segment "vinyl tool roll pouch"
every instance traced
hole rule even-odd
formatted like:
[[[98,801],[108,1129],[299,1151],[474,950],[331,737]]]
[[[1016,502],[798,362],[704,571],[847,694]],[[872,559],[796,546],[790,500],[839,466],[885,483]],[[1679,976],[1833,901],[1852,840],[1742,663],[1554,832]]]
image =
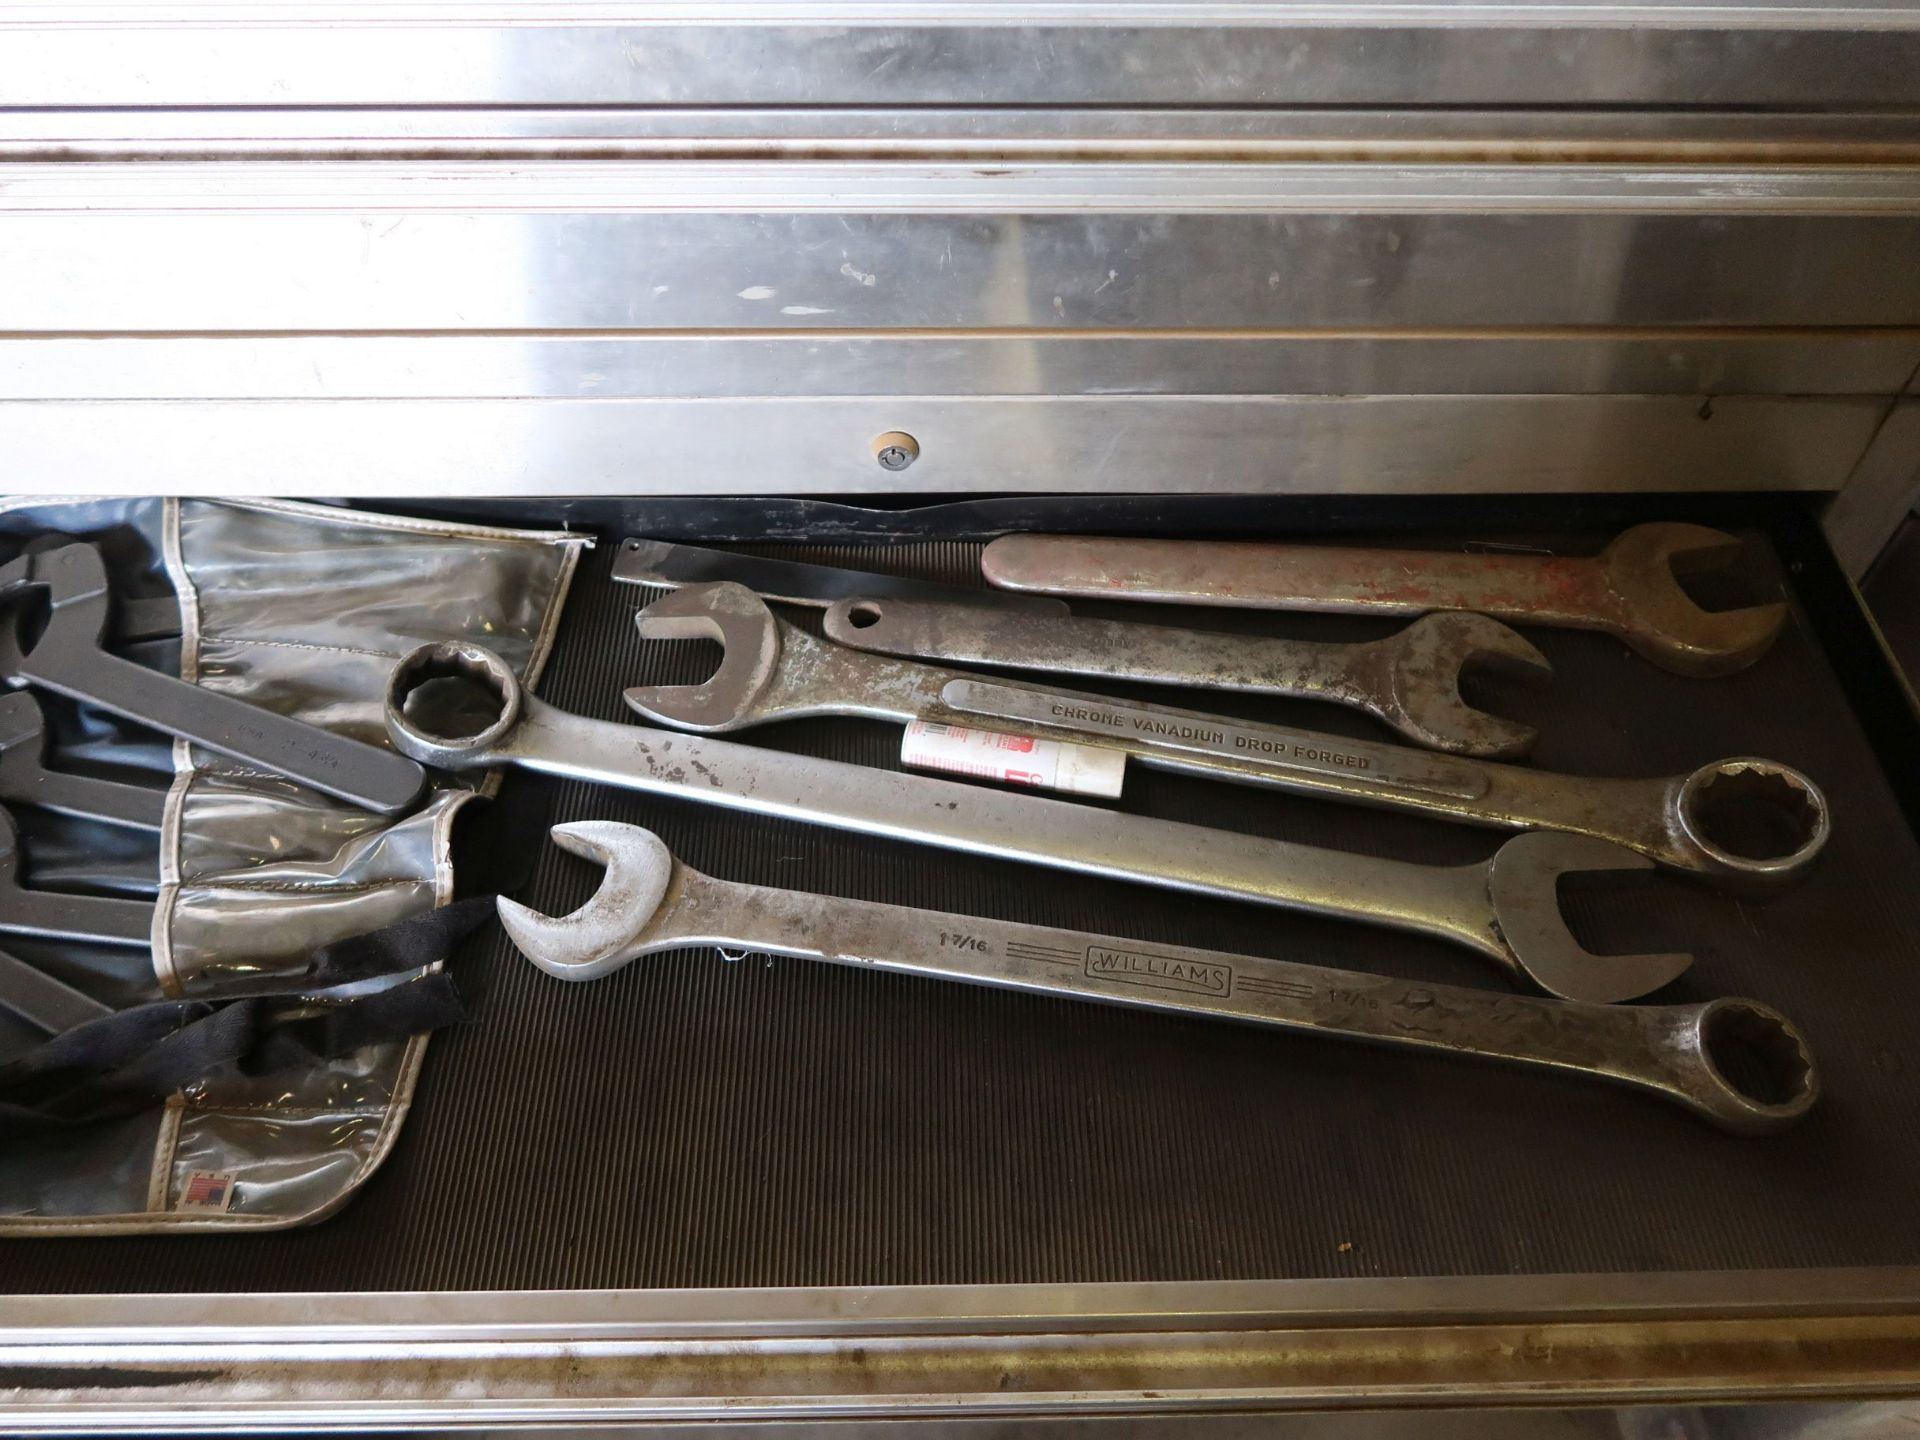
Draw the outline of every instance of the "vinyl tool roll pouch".
[[[192,682],[384,747],[383,693],[393,661],[423,641],[475,640],[502,654],[529,685],[539,678],[583,537],[376,516],[299,503],[146,500],[24,504],[0,511],[0,560],[55,531],[99,544],[117,594],[179,595],[178,673]],[[462,786],[429,789],[411,811],[382,816],[181,741],[171,743],[54,697],[44,697],[54,765],[103,761],[171,774],[155,870],[152,836],[16,809],[33,886],[77,886],[155,900],[151,951],[6,939],[6,950],[116,1008],[229,994],[273,984],[351,938],[408,922],[452,901],[451,822],[473,792]],[[343,1205],[389,1154],[407,1111],[427,1040],[418,1033],[291,1068],[221,1066],[156,1107],[118,1119],[12,1138],[0,1145],[0,1236],[279,1229],[319,1221]],[[0,1068],[42,1038],[0,1014]],[[334,965],[342,997],[363,998],[369,985]],[[147,661],[168,669],[172,641],[146,641]]]

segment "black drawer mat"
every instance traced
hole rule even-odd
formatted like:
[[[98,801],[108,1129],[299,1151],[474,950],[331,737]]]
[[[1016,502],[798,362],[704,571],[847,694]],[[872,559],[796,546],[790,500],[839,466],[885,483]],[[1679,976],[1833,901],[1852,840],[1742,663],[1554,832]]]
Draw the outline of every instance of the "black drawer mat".
[[[1808,1032],[1824,1071],[1825,1099],[1799,1129],[1764,1141],[1729,1137],[1651,1098],[1531,1072],[787,960],[676,952],[580,987],[540,975],[490,931],[456,963],[483,1007],[477,1023],[435,1041],[398,1150],[342,1216],[304,1232],[246,1237],[17,1242],[0,1246],[0,1272],[17,1291],[395,1290],[1124,1281],[1920,1264],[1920,1119],[1910,1038],[1920,999],[1920,853],[1827,663],[1798,617],[1773,651],[1748,673],[1707,683],[1664,675],[1604,636],[1536,632],[1558,671],[1551,691],[1505,693],[1502,706],[1543,726],[1538,765],[1591,774],[1665,774],[1744,752],[1804,767],[1829,793],[1836,827],[1830,850],[1806,885],[1757,906],[1668,881],[1571,899],[1583,936],[1601,948],[1695,949],[1699,964],[1662,999],[1747,993],[1784,1009]],[[1461,951],[1415,938],[520,775],[508,784],[545,791],[555,819],[606,817],[651,825],[691,865],[735,879],[1496,986],[1500,977]],[[1415,861],[1457,862],[1490,853],[1496,834],[1137,770],[1122,808]],[[644,593],[604,580],[616,547],[605,543],[582,569],[542,693],[562,708],[620,720],[624,683],[698,679],[711,651],[640,643],[629,620]],[[818,720],[735,738],[880,766],[895,764],[897,727]],[[788,550],[807,558],[963,578],[976,546]],[[528,834],[539,868],[522,898],[557,913],[586,897],[597,872]],[[1365,719],[1325,707],[1159,692],[1165,701],[1374,735]],[[1394,622],[1212,613],[1204,623],[1340,639],[1383,634]]]

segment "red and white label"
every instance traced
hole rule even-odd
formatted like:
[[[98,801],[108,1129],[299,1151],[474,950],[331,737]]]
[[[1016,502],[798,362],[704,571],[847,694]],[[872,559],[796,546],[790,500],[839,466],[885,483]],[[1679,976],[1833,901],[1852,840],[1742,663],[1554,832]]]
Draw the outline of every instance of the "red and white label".
[[[916,720],[906,725],[900,759],[908,766],[1001,781],[1005,783],[1113,798],[1121,794],[1126,755],[1117,749],[1072,744],[966,726]]]

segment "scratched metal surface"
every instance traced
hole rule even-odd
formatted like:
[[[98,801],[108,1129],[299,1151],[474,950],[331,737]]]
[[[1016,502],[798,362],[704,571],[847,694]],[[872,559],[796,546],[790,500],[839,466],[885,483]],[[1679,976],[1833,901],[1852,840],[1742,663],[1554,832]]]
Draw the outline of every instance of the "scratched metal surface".
[[[343,1216],[309,1231],[220,1241],[153,1239],[0,1245],[0,1282],[22,1291],[666,1287],[1484,1274],[1920,1263],[1920,1120],[1910,1034],[1920,995],[1920,854],[1818,652],[1797,621],[1748,673],[1708,683],[1662,674],[1604,636],[1534,632],[1559,671],[1552,691],[1505,693],[1505,709],[1542,726],[1538,764],[1599,774],[1668,773],[1727,753],[1761,753],[1805,768],[1828,789],[1837,825],[1830,851],[1804,887],[1755,907],[1669,881],[1570,900],[1585,939],[1602,948],[1694,948],[1701,960],[1665,999],[1747,993],[1784,1009],[1806,1029],[1825,1069],[1825,1100],[1796,1132],[1759,1142],[1724,1136],[1657,1102],[1552,1076],[788,960],[675,952],[582,987],[544,977],[489,934],[457,962],[482,1018],[434,1044],[413,1114],[394,1156]],[[1487,985],[1503,983],[1481,962],[1439,943],[519,775],[509,785],[545,794],[555,819],[599,817],[649,824],[687,861],[715,876]],[[1120,807],[1430,863],[1484,856],[1499,840],[1488,832],[1138,770]],[[623,719],[622,684],[699,679],[712,650],[638,641],[629,618],[642,593],[604,583],[611,545],[582,570],[543,694],[572,711]],[[894,764],[899,728],[879,722],[800,721],[742,739],[879,766]],[[795,557],[964,580],[977,546],[794,549]],[[1377,736],[1367,718],[1329,706],[1204,696],[1219,711]],[[561,912],[591,892],[593,869],[547,845],[522,899]],[[1218,627],[1335,638],[1377,636],[1398,622],[1216,612]]]

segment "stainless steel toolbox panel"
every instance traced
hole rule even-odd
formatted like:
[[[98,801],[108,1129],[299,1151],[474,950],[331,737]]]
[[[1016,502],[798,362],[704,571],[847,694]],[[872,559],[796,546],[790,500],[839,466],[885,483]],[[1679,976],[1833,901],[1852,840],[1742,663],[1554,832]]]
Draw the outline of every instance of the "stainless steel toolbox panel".
[[[0,1426],[143,1429],[1140,1415],[1912,1395],[1920,1369],[1910,1084],[1901,1031],[1913,948],[1914,712],[1848,587],[1920,487],[1920,11],[1909,3],[1280,4],[1190,0],[672,4],[581,0],[304,0],[299,4],[0,3],[0,468],[16,490],[292,494],[720,543],[809,542],[835,561],[955,571],[996,528],[1115,526],[1169,534],[1600,534],[1639,516],[1687,515],[1762,534],[1797,598],[1781,672],[1720,694],[1647,688],[1602,641],[1566,636],[1555,715],[1568,767],[1636,771],[1698,739],[1787,748],[1838,795],[1836,855],[1802,894],[1747,913],[1683,891],[1617,914],[1709,941],[1700,983],[1777,985],[1809,1006],[1835,1084],[1814,1124],[1779,1150],[1745,1150],[1625,1099],[1484,1071],[901,982],[681,957],[563,997],[497,948],[464,961],[491,983],[482,1026],[436,1049],[397,1163],[328,1228],[238,1241],[11,1247],[0,1253]],[[1009,914],[1061,907],[1177,933],[1190,909],[851,842],[704,825],[642,807],[723,873],[754,863],[852,893],[935,894]],[[549,699],[606,711],[642,664],[614,595],[582,585]],[[1437,854],[1478,837],[1287,800],[1239,821]],[[1454,964],[1417,946],[1240,918],[1243,943],[1391,949],[1381,963]],[[796,726],[764,738],[889,762],[879,731]],[[1155,776],[1128,802],[1211,816],[1222,801]],[[904,473],[876,465],[873,438],[904,429],[921,449]],[[528,785],[560,814],[629,803]],[[556,902],[585,877],[548,859],[540,883]]]

